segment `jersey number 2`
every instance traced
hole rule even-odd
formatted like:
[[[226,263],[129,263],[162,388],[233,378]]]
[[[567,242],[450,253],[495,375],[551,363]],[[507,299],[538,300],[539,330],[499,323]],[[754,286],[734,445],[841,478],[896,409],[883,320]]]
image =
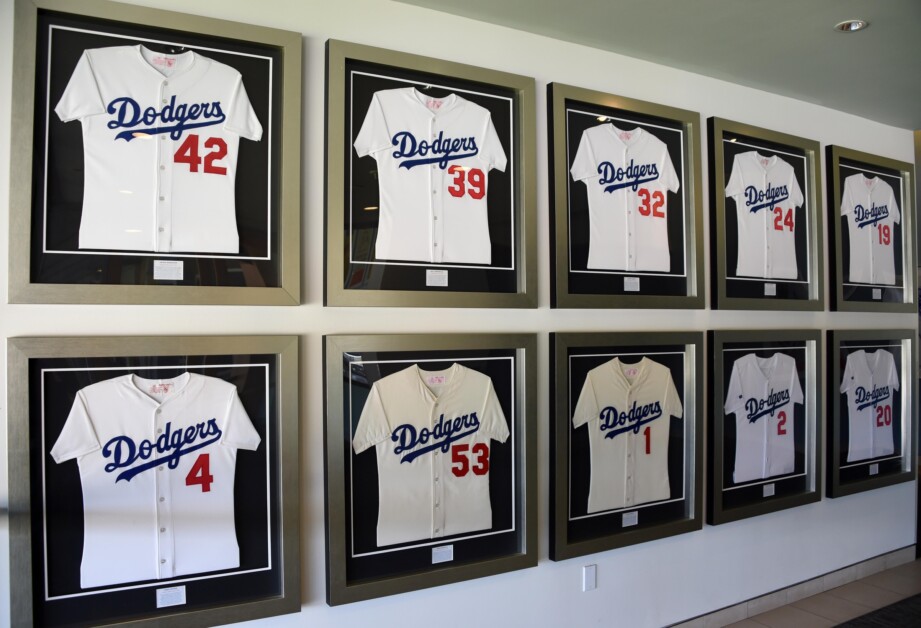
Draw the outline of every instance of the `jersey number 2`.
[[[467,444],[462,444],[454,445],[451,450],[452,466],[452,473],[457,477],[465,477],[471,469],[475,475],[484,475],[488,473],[489,469],[489,452],[488,445],[484,443],[476,443],[471,447]],[[474,460],[472,468],[467,453],[469,448]]]
[[[211,150],[202,158],[199,153],[199,136],[191,133],[182,143],[174,155],[174,162],[188,164],[191,172],[198,172],[203,161],[203,172],[211,174],[227,175],[226,167],[213,163],[227,156],[227,146],[225,141],[218,137],[210,137],[204,140],[204,148]]]
[[[452,184],[448,186],[448,192],[455,197],[462,197],[466,194],[477,200],[483,199],[486,193],[485,176],[482,170],[475,168],[468,168],[456,165],[452,165],[448,170],[448,174],[455,175]]]
[[[210,486],[214,479],[213,475],[210,474],[210,457],[208,453],[200,454],[192,466],[185,480],[186,486],[200,485],[202,492],[210,492]]]
[[[786,435],[787,433],[786,427],[787,417],[786,413],[784,411],[780,411],[778,415],[777,434],[780,435]]]

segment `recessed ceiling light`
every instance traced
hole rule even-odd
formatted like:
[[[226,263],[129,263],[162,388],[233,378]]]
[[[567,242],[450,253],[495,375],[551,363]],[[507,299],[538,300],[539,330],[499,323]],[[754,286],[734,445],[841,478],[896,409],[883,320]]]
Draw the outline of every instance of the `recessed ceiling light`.
[[[847,20],[836,24],[834,28],[839,31],[847,33],[860,31],[865,29],[869,26],[869,22],[862,20]]]

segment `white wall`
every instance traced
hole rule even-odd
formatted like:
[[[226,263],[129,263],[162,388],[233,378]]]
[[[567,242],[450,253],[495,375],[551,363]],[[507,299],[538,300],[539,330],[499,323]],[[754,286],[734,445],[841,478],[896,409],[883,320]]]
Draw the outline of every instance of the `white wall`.
[[[744,600],[915,542],[915,484],[905,484],[742,521],[668,539],[558,563],[547,559],[548,415],[548,331],[651,330],[749,328],[915,328],[915,315],[891,315],[702,311],[550,311],[545,84],[556,81],[702,112],[702,119],[718,116],[910,162],[914,160],[912,133],[821,107],[597,50],[382,0],[149,0],[140,4],[303,32],[305,39],[303,174],[303,233],[304,305],[297,307],[259,307],[7,305],[10,102],[15,93],[30,86],[11,86],[12,0],[0,0],[0,244],[0,338],[31,335],[247,334],[268,333],[302,335],[302,598],[302,613],[265,621],[271,625],[457,626],[462,625],[596,625],[653,626],[671,623]],[[321,347],[323,333],[486,332],[496,331],[538,333],[538,409],[540,477],[539,566],[534,569],[332,609],[325,605],[323,505]],[[330,37],[533,76],[537,79],[539,308],[531,311],[323,308],[324,42]],[[6,507],[9,481],[6,465],[6,356],[0,351],[0,512]],[[6,518],[0,519],[0,609],[8,608],[9,577]],[[581,593],[581,566],[597,562],[599,590]],[[10,623],[3,611],[0,626]]]

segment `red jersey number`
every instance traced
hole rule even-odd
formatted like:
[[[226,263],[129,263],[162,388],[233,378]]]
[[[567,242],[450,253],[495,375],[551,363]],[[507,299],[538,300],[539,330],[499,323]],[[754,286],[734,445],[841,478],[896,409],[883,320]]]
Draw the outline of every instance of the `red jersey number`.
[[[204,139],[203,148],[211,152],[205,153],[203,159],[200,154],[199,147],[199,136],[191,133],[182,143],[175,153],[174,158],[174,163],[184,163],[189,165],[190,172],[197,173],[202,165],[204,173],[210,174],[227,175],[226,167],[215,163],[227,156],[227,144],[222,138],[212,137]]]
[[[647,188],[641,188],[638,192],[641,202],[639,209],[639,213],[644,216],[651,216],[655,218],[665,218],[664,210],[662,211],[665,201],[663,192],[657,191],[651,193]]]
[[[474,168],[468,168],[456,165],[452,165],[448,170],[448,174],[455,176],[448,188],[448,192],[455,197],[463,197],[466,193],[472,198],[478,200],[484,198],[486,191],[486,177],[482,170]]]
[[[890,405],[876,406],[876,427],[890,426],[892,422],[892,409]]]
[[[210,473],[210,455],[206,453],[199,455],[186,476],[185,482],[186,486],[190,486],[201,485],[201,492],[210,492],[210,486],[214,481],[214,477]]]
[[[792,208],[788,209],[785,214],[781,207],[776,207],[773,209],[774,219],[774,229],[778,231],[782,231],[786,228],[791,233],[794,229],[793,211]]]
[[[452,464],[452,473],[457,477],[464,477],[472,470],[474,474],[481,476],[487,474],[489,470],[489,449],[487,444],[483,443],[476,443],[471,448],[469,444],[459,444],[452,446],[451,452]]]

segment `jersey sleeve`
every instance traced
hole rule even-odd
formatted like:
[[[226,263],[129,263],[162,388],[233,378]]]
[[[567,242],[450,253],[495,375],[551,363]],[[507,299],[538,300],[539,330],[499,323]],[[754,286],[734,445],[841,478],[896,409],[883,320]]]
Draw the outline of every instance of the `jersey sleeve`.
[[[50,453],[55,462],[59,463],[79,457],[97,450],[101,447],[86,405],[86,400],[81,390],[77,395],[61,432]]]
[[[234,388],[224,424],[224,434],[221,442],[224,445],[238,449],[253,450],[258,449],[261,439],[245,409],[235,389]]]
[[[483,415],[480,419],[480,427],[484,435],[500,442],[505,442],[509,436],[509,431],[506,418],[503,412],[494,389],[491,379],[488,382],[486,398],[483,409]]]
[[[891,353],[887,351],[886,353],[889,370],[888,384],[892,386],[894,390],[900,390],[900,385],[899,376],[894,359]]]
[[[230,99],[229,110],[224,125],[225,129],[253,141],[261,141],[263,130],[249,99],[241,76],[238,75]]]
[[[491,120],[491,116],[487,113],[485,127],[482,134],[483,140],[483,145],[480,152],[481,159],[488,165],[488,169],[495,169],[504,172],[507,165],[507,157],[495,128]]]
[[[804,197],[794,172],[791,169],[790,194],[790,205],[795,208],[803,205],[804,201]]]
[[[60,99],[55,107],[55,112],[61,121],[66,122],[104,113],[105,107],[99,88],[88,51],[84,51]]]
[[[741,409],[743,405],[742,376],[740,373],[740,359],[733,364],[724,407],[725,414],[731,414],[736,412]]]
[[[391,432],[380,394],[379,387],[374,384],[362,410],[352,443],[355,453],[360,453],[382,441],[388,438]]]
[[[851,191],[851,179],[849,178],[845,180],[844,189],[842,195],[840,211],[842,216],[849,216],[853,209],[853,203]]]
[[[792,403],[797,404],[795,403],[804,404],[804,396],[800,380],[795,361],[791,356],[789,361],[791,372],[790,394]]]
[[[852,372],[853,368],[852,363],[852,357],[854,353],[848,355],[846,360],[845,369],[839,389],[840,393],[847,393],[851,388],[851,384],[854,376]]]
[[[662,166],[661,181],[666,188],[673,193],[678,191],[680,187],[680,180],[678,176],[666,147],[663,147],[664,155]]]
[[[577,428],[585,424],[598,417],[600,413],[590,373],[586,378],[579,396],[572,419],[574,428]]]
[[[354,142],[354,147],[360,158],[391,147],[391,139],[383,109],[380,101],[379,94],[376,93],[373,97],[361,128]]]
[[[582,181],[597,175],[597,163],[592,145],[591,138],[587,129],[583,132],[577,152],[570,169],[571,177],[576,181]]]
[[[734,159],[730,176],[725,189],[725,197],[734,197],[743,194],[743,182],[742,169],[738,154]]]
[[[669,416],[673,416],[679,418],[683,418],[683,408],[681,400],[679,396],[670,371],[667,372],[666,390],[664,397],[665,402],[664,409]]]
[[[900,223],[900,211],[897,203],[895,197],[894,192],[890,185],[889,194],[889,200],[888,202],[891,209],[890,214],[893,223]]]

